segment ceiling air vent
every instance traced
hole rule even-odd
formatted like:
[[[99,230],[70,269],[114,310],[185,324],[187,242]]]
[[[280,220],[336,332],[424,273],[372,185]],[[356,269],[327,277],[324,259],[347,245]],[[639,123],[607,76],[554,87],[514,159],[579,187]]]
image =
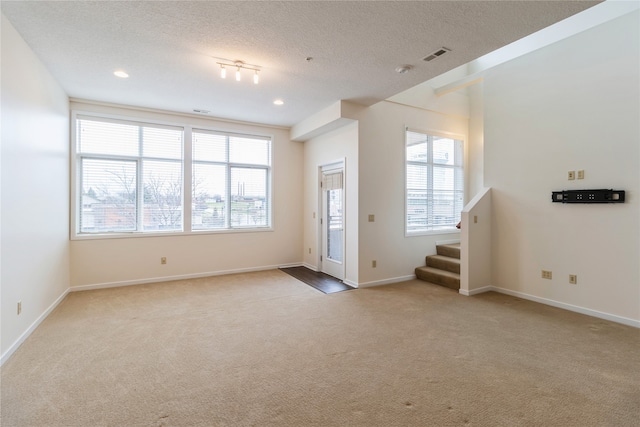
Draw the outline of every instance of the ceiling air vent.
[[[441,48],[429,55],[423,58],[423,61],[429,62],[451,51],[452,50],[445,47],[441,47]]]

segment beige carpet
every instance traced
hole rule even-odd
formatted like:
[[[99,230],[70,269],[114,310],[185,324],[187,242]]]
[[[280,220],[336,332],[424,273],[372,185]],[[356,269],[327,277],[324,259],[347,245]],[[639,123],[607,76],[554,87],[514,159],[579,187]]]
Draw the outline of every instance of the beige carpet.
[[[2,426],[507,426],[639,426],[640,417],[640,330],[495,293],[465,297],[452,290],[418,281],[325,295],[277,270],[264,272],[74,293],[70,294],[2,368],[1,398]]]

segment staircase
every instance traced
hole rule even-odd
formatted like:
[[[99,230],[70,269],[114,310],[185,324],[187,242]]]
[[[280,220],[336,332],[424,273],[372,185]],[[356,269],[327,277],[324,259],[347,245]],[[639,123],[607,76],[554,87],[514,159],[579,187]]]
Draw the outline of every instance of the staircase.
[[[460,290],[460,243],[455,244],[436,245],[437,255],[431,255],[426,257],[426,267],[419,267],[415,269],[415,274],[417,278],[432,283],[447,287],[456,290]]]

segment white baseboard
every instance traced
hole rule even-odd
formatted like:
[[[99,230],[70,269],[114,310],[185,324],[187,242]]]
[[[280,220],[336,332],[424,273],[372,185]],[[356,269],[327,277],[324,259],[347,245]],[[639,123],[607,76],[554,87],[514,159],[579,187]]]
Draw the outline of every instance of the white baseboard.
[[[352,281],[348,279],[344,279],[343,282],[345,284],[355,288],[359,288],[359,286],[357,282]]]
[[[20,346],[33,332],[64,299],[67,295],[69,293],[69,289],[67,289],[36,319],[28,329],[23,332],[20,336],[7,350],[0,358],[0,366],[2,366],[13,354]]]
[[[416,275],[408,275],[399,277],[386,279],[375,281],[359,283],[356,286],[359,288],[364,288],[385,285],[390,284],[407,281],[416,279]],[[353,286],[355,285],[350,285]]]
[[[73,286],[69,289],[72,292],[128,286],[144,284],[170,281],[194,279],[215,276],[262,271],[282,268],[302,266],[302,263],[291,263],[289,264],[275,265],[217,271],[189,274],[141,279],[101,283],[97,284]]]
[[[304,266],[304,263],[291,263],[287,264],[284,264],[280,265],[270,268],[262,268],[259,270],[256,271],[263,271],[271,269],[287,268],[298,267]]]
[[[313,265],[307,263],[303,263],[302,266],[316,272],[318,271],[317,267]]]
[[[481,288],[468,291],[459,290],[459,292],[464,295],[470,296],[485,292],[492,291],[532,301],[551,306],[586,315],[638,328],[640,328],[640,320],[632,319],[607,313],[553,300],[503,288],[492,286],[486,286]]]
[[[465,290],[461,289],[460,288],[459,293],[466,296],[471,296],[482,293],[490,291],[495,290],[494,287],[490,286],[486,286],[484,287],[483,287],[471,290]]]

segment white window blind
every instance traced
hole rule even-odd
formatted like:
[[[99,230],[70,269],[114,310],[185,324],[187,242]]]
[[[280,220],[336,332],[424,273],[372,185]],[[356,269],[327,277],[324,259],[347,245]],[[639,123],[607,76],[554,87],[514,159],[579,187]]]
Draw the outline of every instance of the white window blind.
[[[92,117],[78,116],[76,122],[76,188],[78,193],[77,234],[127,232],[181,231],[183,206],[183,172],[182,168],[183,128]]]
[[[407,234],[441,230],[453,229],[460,219],[464,198],[463,142],[456,139],[407,130],[406,135],[406,229]]]
[[[193,193],[192,230],[209,230],[239,228],[252,228],[271,227],[271,204],[270,187],[271,165],[271,139],[247,135],[229,134],[204,130],[193,130]]]
[[[164,233],[214,232],[236,229],[269,229],[272,223],[271,214],[272,139],[267,137],[194,128],[188,124],[178,125],[156,123],[79,113],[73,113],[74,125],[72,151],[75,158],[72,178],[74,227],[72,238],[106,238],[126,233],[131,236]],[[190,154],[191,165],[185,165],[185,152]],[[185,222],[191,226],[186,230]]]
[[[335,172],[323,174],[323,181],[322,185],[324,191],[335,190],[343,188],[343,172]]]

